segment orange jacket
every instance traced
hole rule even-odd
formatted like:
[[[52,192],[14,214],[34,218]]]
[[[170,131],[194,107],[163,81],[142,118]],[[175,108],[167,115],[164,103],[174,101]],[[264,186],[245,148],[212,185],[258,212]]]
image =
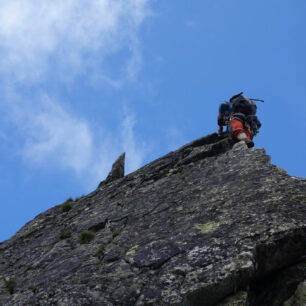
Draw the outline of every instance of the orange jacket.
[[[242,132],[244,132],[250,140],[254,137],[253,136],[250,130],[247,125],[247,122],[245,125],[239,120],[235,119],[231,119],[229,123],[232,127],[232,134],[233,138],[237,139],[238,134]]]

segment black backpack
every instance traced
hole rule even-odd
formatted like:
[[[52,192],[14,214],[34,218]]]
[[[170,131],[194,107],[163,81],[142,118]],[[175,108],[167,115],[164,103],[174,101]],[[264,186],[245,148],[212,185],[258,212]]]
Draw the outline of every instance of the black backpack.
[[[245,116],[254,115],[252,116],[256,115],[257,107],[255,103],[251,100],[242,95],[242,93],[239,93],[231,98],[230,101],[232,103],[232,107],[233,113],[241,113],[245,115]]]

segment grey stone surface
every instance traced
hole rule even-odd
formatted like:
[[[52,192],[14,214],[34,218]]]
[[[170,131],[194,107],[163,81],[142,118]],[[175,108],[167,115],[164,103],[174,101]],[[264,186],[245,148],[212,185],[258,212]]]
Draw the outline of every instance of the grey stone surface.
[[[306,306],[306,280],[305,280],[299,284],[293,296],[285,302],[283,306]]]
[[[228,301],[252,306],[281,305],[293,296],[298,286],[305,278],[305,253],[306,180],[289,176],[284,170],[270,164],[270,158],[263,149],[249,149],[241,143],[234,145],[229,139],[212,134],[192,142],[126,176],[107,182],[88,195],[76,201],[68,212],[62,212],[61,204],[39,215],[8,240],[0,243],[0,305],[205,305],[230,305]],[[88,229],[95,233],[95,238],[87,244],[80,244],[79,233]],[[60,233],[64,228],[71,232],[71,238],[60,239]],[[8,289],[8,280],[15,280],[13,291]]]
[[[125,152],[121,154],[114,163],[113,162],[112,168],[105,181],[102,181],[98,187],[100,187],[104,184],[106,184],[117,179],[124,177],[125,171]]]
[[[243,291],[242,291],[235,293],[227,298],[222,302],[217,305],[218,306],[245,306],[249,305],[248,300],[248,293]]]

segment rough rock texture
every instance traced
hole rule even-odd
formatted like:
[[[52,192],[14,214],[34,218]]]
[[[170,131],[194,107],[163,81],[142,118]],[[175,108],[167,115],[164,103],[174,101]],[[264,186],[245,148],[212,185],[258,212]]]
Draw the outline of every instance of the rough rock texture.
[[[300,283],[296,290],[294,294],[289,300],[284,303],[284,306],[296,306],[301,305],[305,306],[306,304],[306,280],[305,280],[301,283]]]
[[[125,153],[126,152],[122,153],[114,163],[112,166],[112,168],[105,181],[102,181],[98,187],[102,187],[102,185],[110,182],[120,178],[124,177],[125,169]]]
[[[92,193],[74,202],[70,210],[59,205],[39,215],[25,226],[12,238],[0,244],[0,305],[221,305],[274,306],[297,301],[297,293],[306,276],[306,225],[306,179],[291,177],[283,170],[270,164],[270,158],[263,149],[250,149],[242,142],[233,145],[228,139],[212,134],[191,143],[169,154],[122,178],[104,183]],[[301,298],[299,303],[304,303],[302,294],[298,294]]]

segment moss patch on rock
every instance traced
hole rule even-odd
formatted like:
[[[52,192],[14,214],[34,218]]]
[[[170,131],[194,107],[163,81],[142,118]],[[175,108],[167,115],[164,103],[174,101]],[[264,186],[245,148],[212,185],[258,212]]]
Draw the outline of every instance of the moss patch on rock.
[[[90,242],[91,241],[95,238],[95,233],[92,231],[88,231],[88,230],[86,231],[81,231],[83,232],[79,233],[78,240],[79,238],[79,243],[81,244],[85,244]]]
[[[17,287],[17,282],[15,278],[10,278],[7,280],[5,280],[5,285],[10,294],[13,294],[15,290],[16,285]]]
[[[205,234],[209,232],[211,232],[215,230],[219,227],[220,224],[215,222],[208,222],[210,223],[200,224],[195,224],[194,227],[195,229],[199,230],[201,234]]]

